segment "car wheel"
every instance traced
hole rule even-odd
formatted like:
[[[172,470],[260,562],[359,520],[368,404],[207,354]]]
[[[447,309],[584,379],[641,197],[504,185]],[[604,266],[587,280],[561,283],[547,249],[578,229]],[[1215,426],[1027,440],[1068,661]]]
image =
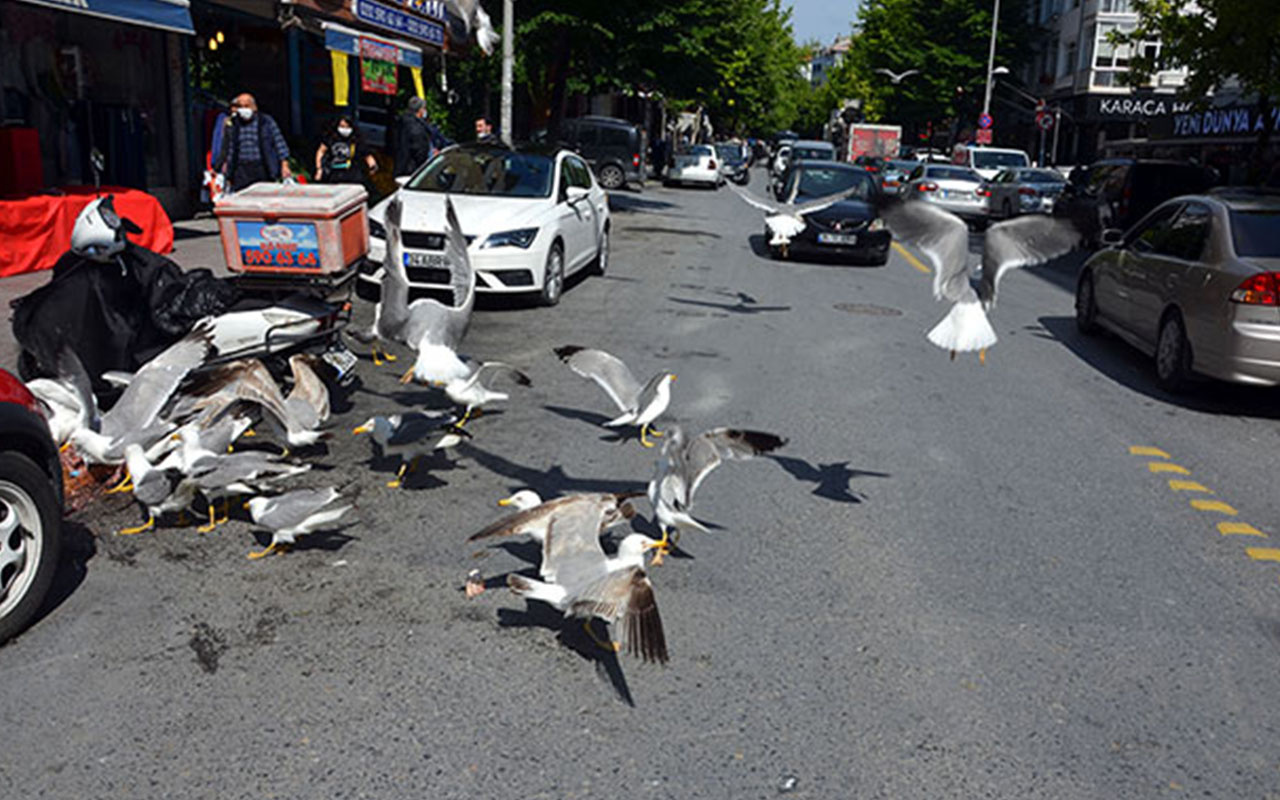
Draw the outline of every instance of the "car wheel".
[[[24,628],[38,611],[52,582],[57,567],[60,544],[60,512],[56,495],[49,477],[32,461],[20,452],[0,453],[0,642],[6,641]]]
[[[1080,278],[1077,288],[1075,305],[1077,329],[1084,335],[1095,335],[1098,331],[1097,310],[1094,281],[1091,272],[1086,272]]]
[[[564,278],[564,257],[562,244],[558,241],[553,243],[548,253],[544,274],[543,285],[539,299],[541,305],[550,307],[558,304],[563,290]]]
[[[610,232],[607,226],[602,232],[597,254],[591,265],[590,274],[600,276],[605,275],[608,267],[610,240]]]
[[[607,190],[615,190],[621,188],[625,183],[625,175],[622,169],[618,166],[614,164],[607,164],[602,166],[597,177],[598,181],[603,188]]]
[[[1157,380],[1161,388],[1171,393],[1177,393],[1184,389],[1190,377],[1191,354],[1189,345],[1186,339],[1185,329],[1179,313],[1175,311],[1169,311],[1161,322],[1157,342],[1155,362],[1156,366]]]

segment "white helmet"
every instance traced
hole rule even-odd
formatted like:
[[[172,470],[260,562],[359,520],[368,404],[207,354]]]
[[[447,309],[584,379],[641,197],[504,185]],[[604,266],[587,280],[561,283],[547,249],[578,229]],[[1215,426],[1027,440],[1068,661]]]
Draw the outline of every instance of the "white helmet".
[[[90,202],[78,215],[71,235],[71,250],[81,256],[103,262],[109,261],[111,257],[123,251],[126,245],[126,233],[140,233],[140,229],[133,223],[119,217],[114,208],[112,194]]]

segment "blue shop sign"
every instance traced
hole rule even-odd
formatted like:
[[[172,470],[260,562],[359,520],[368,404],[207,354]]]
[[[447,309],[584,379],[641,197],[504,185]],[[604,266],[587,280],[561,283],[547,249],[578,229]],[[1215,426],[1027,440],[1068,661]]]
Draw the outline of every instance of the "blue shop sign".
[[[352,0],[351,6],[353,15],[360,21],[421,41],[443,46],[445,41],[444,30],[441,25],[373,0]]]

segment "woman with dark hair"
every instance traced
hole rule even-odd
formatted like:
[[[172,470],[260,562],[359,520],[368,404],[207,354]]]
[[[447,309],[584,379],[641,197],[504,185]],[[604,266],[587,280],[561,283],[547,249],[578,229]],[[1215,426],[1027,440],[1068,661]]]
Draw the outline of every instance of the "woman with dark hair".
[[[367,151],[350,117],[340,116],[328,130],[316,152],[315,161],[316,168],[315,177],[318,182],[331,183],[364,183],[364,176],[358,166],[360,160],[365,161],[369,175],[377,171],[377,162],[371,151]]]

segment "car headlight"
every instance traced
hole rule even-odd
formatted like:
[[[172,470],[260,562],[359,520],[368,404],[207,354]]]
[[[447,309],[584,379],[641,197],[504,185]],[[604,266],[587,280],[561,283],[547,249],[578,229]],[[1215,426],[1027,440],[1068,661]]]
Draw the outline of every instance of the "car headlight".
[[[385,241],[386,237],[386,232],[384,226],[377,221],[371,218],[368,220],[369,224],[369,232],[370,238],[374,238],[381,239]]]
[[[886,227],[882,218],[877,217],[871,220],[867,228],[868,233],[882,230]]]
[[[489,235],[481,245],[481,249],[493,248],[507,246],[514,246],[525,250],[533,243],[539,228],[526,228],[497,232]]]

